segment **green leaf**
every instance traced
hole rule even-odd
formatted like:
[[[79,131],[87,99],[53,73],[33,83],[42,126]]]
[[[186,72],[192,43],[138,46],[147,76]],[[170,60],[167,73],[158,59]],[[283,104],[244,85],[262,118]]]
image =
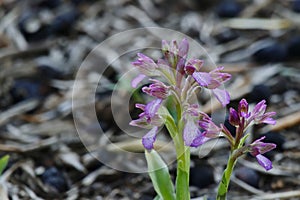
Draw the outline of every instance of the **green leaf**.
[[[155,190],[161,199],[166,200],[175,200],[175,197],[174,186],[171,179],[167,166],[160,156],[155,150],[151,150],[150,152],[146,150],[145,153],[146,158],[148,166],[148,172],[153,184]]]
[[[250,134],[249,133],[247,134],[241,138],[240,143],[239,142],[238,148],[240,148],[244,145],[245,141],[249,136]]]
[[[164,199],[160,199],[162,198],[158,195],[152,200],[162,200]]]
[[[7,155],[5,156],[3,156],[0,160],[0,176],[7,165],[9,160],[9,156]]]
[[[172,138],[174,138],[176,136],[177,132],[177,127],[172,116],[169,112],[167,108],[163,106],[161,106],[161,108],[159,110],[159,115],[164,116],[165,120],[166,118],[165,124],[166,128],[167,128],[169,133]]]

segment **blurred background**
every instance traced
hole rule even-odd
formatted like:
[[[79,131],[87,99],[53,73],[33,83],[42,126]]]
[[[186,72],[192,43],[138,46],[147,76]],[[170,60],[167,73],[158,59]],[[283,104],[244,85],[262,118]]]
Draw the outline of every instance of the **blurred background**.
[[[252,139],[266,134],[268,142],[276,143],[278,148],[267,155],[273,162],[274,169],[268,172],[260,169],[251,156],[244,157],[237,165],[230,188],[229,199],[255,198],[260,199],[300,199],[300,193],[300,52],[300,0],[201,0],[185,0],[181,1],[161,0],[39,0],[0,0],[0,156],[10,155],[9,163],[0,179],[0,199],[83,199],[139,199],[146,200],[155,198],[155,193],[147,173],[137,174],[118,171],[104,165],[89,153],[79,138],[74,124],[72,112],[72,90],[77,71],[88,54],[99,44],[115,34],[135,28],[150,27],[160,27],[178,31],[192,38],[204,47],[210,57],[217,66],[225,66],[224,71],[232,73],[233,77],[225,88],[230,92],[232,101],[228,107],[236,107],[241,98],[245,98],[253,105],[265,98],[270,111],[276,111],[277,124],[271,127],[267,126],[253,127]],[[122,56],[124,62],[108,63],[106,58],[117,54],[119,50],[111,48],[96,55],[101,58],[93,65],[105,68],[103,79],[99,84],[95,96],[95,108],[98,119],[97,123],[87,124],[83,129],[92,136],[97,134],[98,124],[111,141],[126,151],[143,152],[140,141],[127,138],[116,124],[111,109],[111,96],[115,85],[124,73],[124,69],[130,69],[130,63],[136,59],[135,52]],[[201,150],[194,149],[192,154],[191,183],[191,193],[194,198],[206,195],[213,198],[228,156],[229,149],[225,142],[220,139],[213,150],[204,146]],[[149,36],[130,38],[128,43],[122,44],[137,46],[156,44],[149,31]],[[203,94],[200,99],[204,111],[218,113],[219,105],[209,101],[210,95]],[[138,89],[128,106],[132,116],[137,116],[138,112],[133,107],[134,103],[147,101]],[[135,170],[139,164],[120,158],[117,162]],[[108,145],[97,137],[97,141],[107,147],[107,151],[114,151],[117,155],[119,151]],[[176,166],[173,162],[169,167],[174,179]],[[220,121],[233,131],[227,120],[220,117]],[[87,82],[95,82],[95,75],[88,76]],[[149,52],[150,56],[159,57],[158,52]],[[162,141],[168,140],[168,136],[162,136]],[[174,38],[163,38],[170,41]]]

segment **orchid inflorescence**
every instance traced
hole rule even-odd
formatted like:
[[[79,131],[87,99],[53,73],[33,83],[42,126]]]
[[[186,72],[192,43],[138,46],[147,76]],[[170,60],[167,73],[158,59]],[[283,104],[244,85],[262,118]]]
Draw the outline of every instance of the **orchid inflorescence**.
[[[138,68],[141,74],[136,77],[132,82],[132,86],[136,87],[144,78],[149,77],[153,83],[148,86],[143,87],[142,91],[147,94],[156,98],[155,100],[151,101],[146,105],[137,104],[136,107],[141,109],[144,111],[137,120],[133,120],[130,124],[134,126],[138,126],[144,128],[152,128],[143,138],[143,144],[145,148],[149,150],[153,148],[153,143],[155,139],[158,128],[156,127],[163,125],[167,117],[159,113],[159,109],[164,110],[162,103],[167,97],[172,96],[176,99],[177,104],[182,105],[182,109],[193,110],[195,111],[181,113],[180,119],[193,120],[191,115],[196,113],[196,115],[200,114],[195,107],[197,105],[190,105],[189,101],[196,90],[202,87],[210,89],[223,106],[227,105],[230,99],[227,91],[219,88],[223,83],[230,79],[231,74],[219,72],[224,68],[220,67],[210,72],[201,72],[200,70],[203,64],[203,60],[191,59],[186,62],[189,45],[187,40],[184,38],[178,46],[176,41],[168,42],[162,40],[162,49],[165,59],[159,59],[156,63],[150,58],[138,52],[138,60],[132,63],[136,67]],[[189,140],[194,139],[199,135],[195,134],[193,139],[190,134],[186,133],[184,136],[185,145],[190,146],[194,146]],[[166,81],[166,84],[159,80],[150,78],[151,77],[157,77]]]
[[[150,130],[142,137],[142,143],[146,150],[146,157],[149,156],[149,152],[154,152],[154,145],[159,127],[165,125],[169,133],[173,140],[177,156],[177,167],[176,194],[164,197],[156,178],[151,179],[158,194],[161,199],[177,199],[189,199],[189,194],[188,187],[189,179],[190,147],[197,147],[214,138],[225,137],[230,144],[231,149],[231,153],[219,187],[217,199],[225,199],[232,170],[237,160],[237,158],[248,152],[256,158],[259,164],[267,170],[272,168],[271,160],[261,155],[275,148],[275,144],[263,142],[264,136],[250,144],[244,144],[249,134],[245,134],[249,127],[254,124],[275,124],[275,120],[271,117],[277,113],[273,112],[266,112],[266,105],[264,100],[258,103],[250,113],[249,106],[245,99],[241,100],[237,110],[229,108],[229,123],[236,128],[235,136],[231,134],[224,124],[216,125],[212,120],[210,116],[200,110],[200,107],[193,97],[197,90],[206,89],[210,90],[224,108],[230,101],[230,97],[228,92],[222,88],[223,84],[231,78],[231,74],[222,72],[223,67],[219,67],[209,72],[203,71],[204,60],[187,58],[189,47],[188,39],[183,39],[179,44],[175,41],[168,42],[164,40],[162,42],[162,51],[164,58],[160,59],[156,62],[142,53],[138,53],[138,59],[132,63],[141,73],[132,81],[132,87],[136,88],[146,78],[152,83],[142,88],[143,92],[155,98],[146,104],[136,104],[136,107],[142,110],[139,118],[131,121],[130,125],[144,128]],[[166,102],[171,98],[174,105],[174,110],[170,110]]]

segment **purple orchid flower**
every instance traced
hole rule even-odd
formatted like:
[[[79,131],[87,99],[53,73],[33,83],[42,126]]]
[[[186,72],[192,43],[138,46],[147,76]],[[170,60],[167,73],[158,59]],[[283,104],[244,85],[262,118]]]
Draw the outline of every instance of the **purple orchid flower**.
[[[157,112],[160,107],[162,103],[162,99],[156,99],[146,104],[148,105],[140,104],[136,104],[136,107],[144,111],[140,115],[139,113],[139,118],[130,122],[130,125],[139,127],[149,129],[153,128],[153,126],[161,126],[164,122],[164,120]]]
[[[139,118],[130,122],[130,125],[148,129],[152,129],[149,132],[144,135],[142,139],[142,143],[147,150],[151,150],[156,139],[156,136],[158,132],[158,127],[164,124],[164,120],[163,117],[158,114],[158,111],[162,103],[162,99],[157,99],[150,101],[147,105],[141,104],[136,104],[136,107],[139,108],[144,111],[139,116]]]
[[[163,82],[159,81],[160,80],[151,79],[154,83],[149,85],[148,87],[143,87],[142,90],[145,93],[149,95],[160,99],[164,99],[168,97],[169,96],[169,92],[170,86],[166,86]]]
[[[194,65],[195,69],[195,70],[192,75],[195,80],[199,85],[212,90],[213,93],[217,99],[222,105],[224,107],[228,104],[230,100],[230,96],[228,92],[224,90],[217,88],[219,87],[231,78],[231,75],[227,73],[223,73],[219,72],[225,67],[219,67],[216,69],[208,73],[206,72],[202,72],[196,71],[197,67],[198,66]],[[189,66],[188,66],[189,71],[193,71],[190,69],[193,67]]]
[[[157,70],[158,66],[152,59],[141,53],[138,53],[138,59],[134,62],[131,63],[139,70],[141,74],[140,74],[135,78],[132,80],[131,84],[133,88],[136,88],[137,86],[142,80],[148,76],[158,76],[159,74]]]
[[[277,112],[269,112],[265,113],[266,109],[266,102],[267,101],[263,100],[257,104],[254,108],[252,114],[254,121],[257,124],[264,123],[274,125],[276,124],[276,121],[272,118],[271,117],[277,114],[275,113]]]
[[[276,122],[272,117],[277,113],[275,112],[265,112],[267,107],[265,103],[267,101],[263,100],[256,105],[252,111],[253,112],[249,112],[249,107],[248,102],[244,99],[243,99],[239,102],[238,111],[232,108],[230,108],[229,122],[234,126],[247,127],[252,121],[256,124],[262,124],[260,123],[270,124],[274,125]]]
[[[202,117],[202,120],[198,120],[198,125],[195,121],[195,117],[189,117],[185,125],[185,127],[183,133],[183,138],[186,146],[197,147],[201,145],[211,139],[219,137],[222,129],[216,125],[208,115],[202,112],[199,112],[198,115],[199,117],[199,113]],[[200,128],[204,130],[201,133]]]
[[[228,105],[230,98],[228,92],[220,88],[222,84],[231,78],[230,74],[226,73],[222,73],[223,67],[219,67],[211,72],[200,72],[204,62],[198,59],[192,59],[186,61],[189,48],[189,44],[187,39],[183,39],[179,44],[174,40],[170,42],[162,40],[162,50],[164,57],[156,62],[142,53],[138,53],[138,59],[132,63],[141,73],[131,81],[132,87],[136,88],[140,82],[146,78],[154,83],[142,88],[143,92],[153,97],[158,98],[145,105],[137,103],[136,107],[143,110],[138,119],[132,120],[129,125],[150,129],[150,130],[143,138],[143,143],[146,149],[151,149],[155,140],[157,132],[157,128],[165,122],[164,116],[159,115],[158,111],[163,101],[173,94],[179,104],[190,106],[190,112],[185,116],[178,116],[179,118],[183,117],[185,120],[185,125],[182,134],[183,139],[186,146],[198,146],[219,134],[221,129],[214,124],[208,116],[199,112],[195,105],[190,105],[190,93],[195,91],[200,86],[211,90],[214,95],[223,106]],[[164,82],[152,78],[157,77],[161,78]],[[203,129],[202,133],[199,128]]]
[[[256,157],[257,160],[259,164],[263,167],[268,171],[268,170],[272,169],[272,163],[269,159],[262,155],[263,154],[272,150],[275,148],[276,148],[276,144],[270,143],[265,143],[261,141],[264,139],[265,139],[265,137],[261,137],[253,142],[253,143],[249,145],[250,149],[250,152],[252,156]]]

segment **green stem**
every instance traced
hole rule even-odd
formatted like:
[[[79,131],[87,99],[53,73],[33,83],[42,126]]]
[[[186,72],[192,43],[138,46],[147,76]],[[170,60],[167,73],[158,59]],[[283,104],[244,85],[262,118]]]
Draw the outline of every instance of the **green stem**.
[[[172,137],[176,151],[177,165],[176,187],[176,200],[190,200],[189,184],[190,162],[190,147],[185,146],[182,133],[183,131],[184,123],[182,119],[182,108],[180,102],[177,102],[176,107],[176,114],[175,119],[170,116],[167,121],[166,126],[169,132]]]
[[[177,162],[177,168],[176,187],[176,199],[179,200],[188,200],[190,199],[189,186],[189,181],[190,161],[190,151],[189,147],[184,146],[183,141],[181,138],[180,144],[182,141],[182,144],[174,145],[176,146]]]
[[[217,196],[216,200],[226,200],[227,190],[228,192],[228,187],[230,182],[230,178],[234,167],[236,163],[237,157],[232,154],[231,154],[227,164],[227,166],[223,174],[222,179],[219,185]]]

